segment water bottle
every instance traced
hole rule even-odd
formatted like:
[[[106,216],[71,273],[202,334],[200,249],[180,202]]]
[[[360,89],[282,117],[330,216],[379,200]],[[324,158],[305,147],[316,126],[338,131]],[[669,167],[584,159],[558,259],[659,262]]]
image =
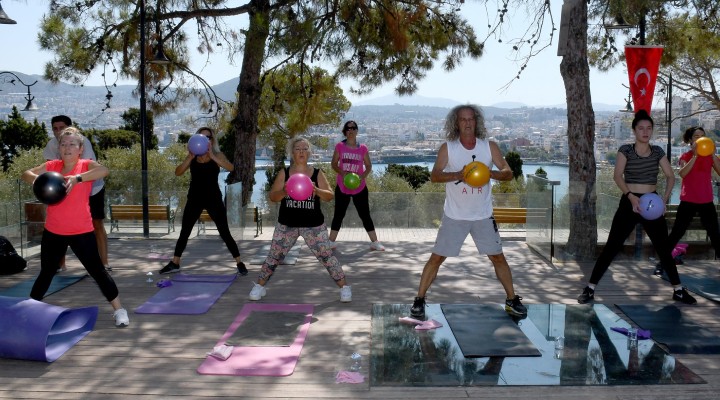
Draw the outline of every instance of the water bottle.
[[[352,361],[350,368],[350,372],[351,371],[355,372],[360,371],[361,368],[362,356],[356,352],[355,352],[350,356]]]
[[[627,346],[628,350],[632,349],[636,349],[638,346],[638,342],[637,331],[636,329],[631,327],[632,328],[628,328],[627,339]]]
[[[151,272],[149,272],[145,275],[147,276],[146,283],[150,286],[154,286],[154,280],[153,273]]]

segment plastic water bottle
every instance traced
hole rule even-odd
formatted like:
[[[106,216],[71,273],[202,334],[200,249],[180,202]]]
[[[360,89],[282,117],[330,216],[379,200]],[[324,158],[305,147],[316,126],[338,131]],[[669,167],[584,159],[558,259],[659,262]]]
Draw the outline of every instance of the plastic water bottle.
[[[350,368],[350,371],[358,372],[361,369],[362,357],[359,353],[355,352],[350,356],[352,361]]]
[[[151,272],[149,272],[145,275],[147,276],[146,283],[153,287],[154,284],[154,280],[153,273]]]

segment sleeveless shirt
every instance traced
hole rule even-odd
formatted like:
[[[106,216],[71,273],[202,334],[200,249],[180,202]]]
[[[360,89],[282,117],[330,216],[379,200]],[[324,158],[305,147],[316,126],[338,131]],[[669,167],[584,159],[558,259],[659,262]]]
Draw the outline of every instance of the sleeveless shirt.
[[[320,206],[320,197],[311,195],[305,200],[294,200],[288,194],[281,200],[278,218],[278,222],[289,227],[316,227],[324,224],[324,218]],[[319,168],[313,168],[313,172],[311,180],[316,187],[318,183]],[[285,183],[290,177],[289,168],[285,167]]]
[[[472,187],[463,182],[457,184],[453,182],[446,182],[446,197],[444,205],[444,213],[450,218],[458,220],[468,220],[472,221],[490,218],[493,213],[491,186],[490,182],[479,188]],[[492,165],[492,157],[488,140],[477,139],[475,147],[471,150],[465,149],[459,140],[447,141],[448,163],[443,171],[452,172],[462,170],[465,165],[473,161],[478,161],[486,165],[491,169]]]
[[[339,155],[339,166],[342,171],[351,172],[361,175],[365,171],[364,160],[365,155],[368,153],[368,149],[366,145],[360,144],[355,148],[348,146],[344,140],[335,146],[335,150]],[[339,173],[336,177],[336,183],[342,193],[350,195],[359,193],[365,188],[366,184],[365,180],[362,179],[359,187],[355,189],[350,189],[345,186],[343,178]]]
[[[193,158],[190,165],[191,178],[187,198],[201,199],[206,198],[209,196],[218,197],[222,196],[218,183],[218,179],[220,168],[217,163],[211,160],[207,162],[203,163],[198,162],[196,158]]]

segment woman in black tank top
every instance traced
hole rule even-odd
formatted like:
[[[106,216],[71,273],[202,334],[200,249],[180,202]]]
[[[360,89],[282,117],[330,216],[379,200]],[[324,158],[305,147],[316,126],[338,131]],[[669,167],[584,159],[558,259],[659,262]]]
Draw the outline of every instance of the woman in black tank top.
[[[181,231],[175,249],[173,258],[165,267],[160,270],[160,274],[167,274],[179,271],[181,258],[189,237],[203,210],[207,211],[215,224],[222,239],[236,262],[237,273],[244,276],[248,273],[246,266],[241,260],[239,249],[229,229],[226,210],[218,184],[218,178],[221,167],[229,171],[233,171],[234,167],[217,148],[217,142],[212,130],[206,126],[198,129],[197,133],[208,137],[210,144],[207,153],[200,155],[196,155],[189,151],[187,156],[181,164],[176,167],[175,174],[180,176],[190,169],[191,175],[191,181],[183,214]]]
[[[269,193],[269,199],[273,202],[281,202],[278,220],[274,230],[270,252],[262,265],[260,274],[249,295],[250,300],[257,301],[266,295],[266,285],[279,265],[296,242],[301,235],[313,253],[325,268],[340,289],[340,302],[350,302],[352,298],[351,289],[347,284],[344,272],[333,252],[329,239],[328,232],[320,206],[320,201],[331,201],[334,195],[323,171],[308,165],[311,149],[309,141],[302,137],[295,137],[289,141],[287,150],[291,160],[291,166],[280,171],[274,181]],[[312,178],[313,192],[307,199],[297,200],[290,197],[286,190],[286,183],[289,177],[296,174],[302,174]]]

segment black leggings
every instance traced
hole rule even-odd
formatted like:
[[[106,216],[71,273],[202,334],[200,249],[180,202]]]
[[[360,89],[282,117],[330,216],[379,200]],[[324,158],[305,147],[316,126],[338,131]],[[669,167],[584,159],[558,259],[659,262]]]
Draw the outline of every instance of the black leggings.
[[[373,221],[370,215],[369,202],[369,193],[367,186],[359,193],[352,195],[344,194],[337,185],[335,188],[335,207],[333,219],[331,225],[331,230],[336,231],[340,230],[344,218],[351,199],[352,199],[358,213],[358,214],[362,221],[364,229],[368,232],[374,231],[375,229]]]
[[[58,235],[44,229],[41,241],[41,270],[31,290],[30,297],[39,301],[43,298],[48,289],[69,246],[91,277],[95,280],[104,296],[109,302],[118,297],[119,292],[115,283],[104,267],[98,252],[97,243],[94,231],[76,235]]]
[[[240,255],[239,249],[229,230],[226,210],[221,198],[218,196],[211,196],[200,201],[194,198],[188,198],[183,214],[181,231],[174,252],[174,256],[181,257],[186,247],[189,237],[203,210],[205,208],[215,224],[221,237],[234,258],[239,257]]]
[[[622,196],[617,210],[614,216],[606,244],[595,264],[589,282],[597,285],[617,254],[622,248],[626,239],[638,223],[642,224],[656,251],[672,285],[677,285],[681,284],[676,265],[671,253],[672,249],[669,245],[666,220],[664,216],[654,220],[646,220],[632,210],[632,204],[626,196]]]
[[[681,201],[677,210],[676,219],[669,236],[669,245],[672,250],[675,247],[685,233],[692,221],[695,215],[699,214],[702,225],[706,231],[708,236],[715,251],[716,257],[720,254],[720,228],[718,224],[718,217],[714,203],[694,203]]]

